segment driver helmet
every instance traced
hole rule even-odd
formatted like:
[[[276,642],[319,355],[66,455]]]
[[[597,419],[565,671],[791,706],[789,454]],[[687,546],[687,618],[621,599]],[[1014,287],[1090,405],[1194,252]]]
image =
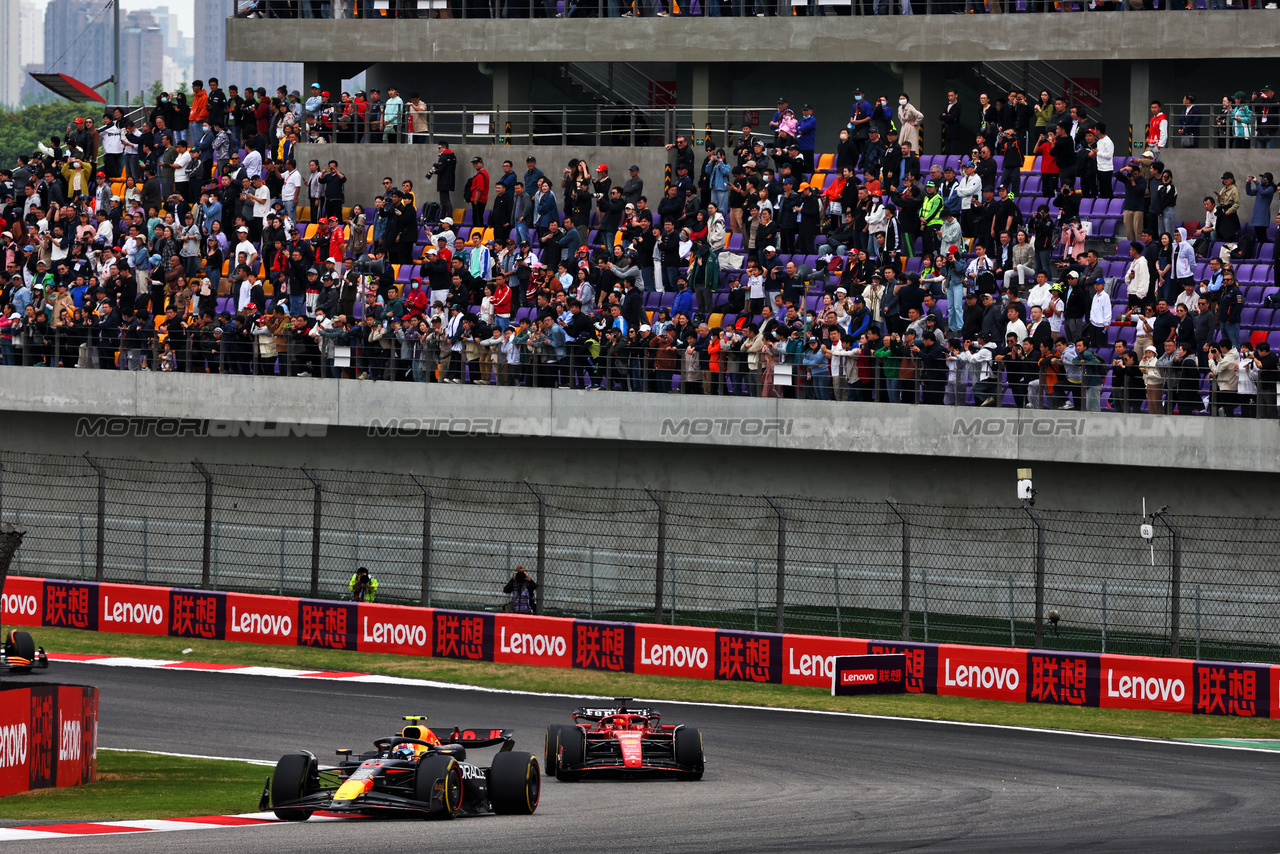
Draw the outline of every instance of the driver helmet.
[[[415,751],[413,745],[403,743],[396,746],[392,751],[392,758],[411,760],[415,758]]]

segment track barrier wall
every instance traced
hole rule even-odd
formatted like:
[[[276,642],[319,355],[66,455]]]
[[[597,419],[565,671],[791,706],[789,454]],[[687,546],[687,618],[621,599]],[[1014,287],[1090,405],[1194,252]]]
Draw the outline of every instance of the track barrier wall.
[[[82,785],[96,781],[96,764],[98,709],[98,690],[93,687],[31,683],[16,685],[11,683],[0,689],[0,796],[39,789]]]
[[[857,639],[363,603],[11,576],[3,594],[3,621],[7,624],[317,647],[330,649],[670,676],[830,688],[835,656],[897,654],[906,656],[906,691],[1007,701],[1249,717],[1280,717],[1280,666],[1149,657]]]

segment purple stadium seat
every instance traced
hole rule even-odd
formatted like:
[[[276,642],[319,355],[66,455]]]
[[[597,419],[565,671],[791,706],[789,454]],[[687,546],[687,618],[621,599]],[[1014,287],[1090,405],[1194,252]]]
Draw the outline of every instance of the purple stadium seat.
[[[1247,329],[1252,329],[1256,327],[1256,320],[1259,309],[1247,306],[1242,309],[1241,320],[1241,327]]]
[[[1257,258],[1258,261],[1270,263],[1274,260],[1275,256],[1276,246],[1276,242],[1270,242],[1261,246]]]
[[[473,215],[471,207],[467,207],[464,214],[461,225],[473,225]]]
[[[1121,198],[1112,198],[1108,204],[1107,209],[1107,216],[1114,217],[1123,218],[1123,208],[1124,200],[1122,196]]]
[[[743,234],[735,233],[730,235],[727,246],[729,250],[737,252],[742,249],[743,241]]]
[[[363,310],[364,302],[357,300],[353,307],[353,317],[358,320],[363,318]]]

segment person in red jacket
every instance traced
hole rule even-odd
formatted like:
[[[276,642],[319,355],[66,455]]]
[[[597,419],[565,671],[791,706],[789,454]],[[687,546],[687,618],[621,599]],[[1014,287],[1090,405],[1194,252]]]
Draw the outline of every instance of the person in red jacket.
[[[430,290],[424,286],[420,277],[412,277],[409,288],[406,288],[403,298],[409,314],[417,313],[425,316],[429,315],[430,303]]]
[[[473,217],[472,226],[483,228],[485,224],[484,216],[489,194],[489,175],[481,158],[477,156],[472,158],[471,162],[477,173],[469,180],[468,199],[472,206]]]
[[[1051,197],[1056,195],[1059,182],[1059,169],[1057,162],[1052,153],[1054,142],[1054,133],[1040,134],[1034,152],[1041,157],[1041,193]]]
[[[510,320],[512,304],[512,292],[509,286],[505,275],[499,274],[494,283],[494,291],[491,300],[496,323],[504,332],[510,324]]]

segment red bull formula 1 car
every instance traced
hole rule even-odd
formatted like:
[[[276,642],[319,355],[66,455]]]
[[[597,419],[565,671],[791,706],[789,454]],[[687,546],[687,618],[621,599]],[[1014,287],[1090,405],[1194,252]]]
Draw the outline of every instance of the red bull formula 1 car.
[[[0,672],[28,673],[35,669],[47,669],[49,665],[46,653],[43,647],[36,646],[31,635],[27,631],[11,630],[4,636],[3,643],[0,643]]]
[[[336,751],[340,759],[336,767],[320,769],[315,755],[305,752],[282,756],[262,792],[259,810],[272,809],[281,821],[306,821],[314,812],[450,818],[482,814],[532,814],[538,806],[540,794],[540,771],[537,758],[529,753],[513,751],[514,740],[509,731],[496,729],[470,730],[455,728],[443,741],[424,724],[426,716],[408,716],[403,719],[409,723],[399,735],[374,741],[374,749],[353,760],[350,748]],[[467,762],[466,748],[481,748],[502,745],[488,768]]]
[[[560,781],[576,781],[585,776],[595,777],[670,776],[686,780],[699,780],[703,776],[705,764],[702,739],[699,730],[681,725],[662,725],[657,711],[647,708],[627,708],[631,698],[617,698],[615,708],[580,708],[572,713],[573,725],[550,725],[547,730],[545,752],[545,769],[548,776],[553,775]]]

